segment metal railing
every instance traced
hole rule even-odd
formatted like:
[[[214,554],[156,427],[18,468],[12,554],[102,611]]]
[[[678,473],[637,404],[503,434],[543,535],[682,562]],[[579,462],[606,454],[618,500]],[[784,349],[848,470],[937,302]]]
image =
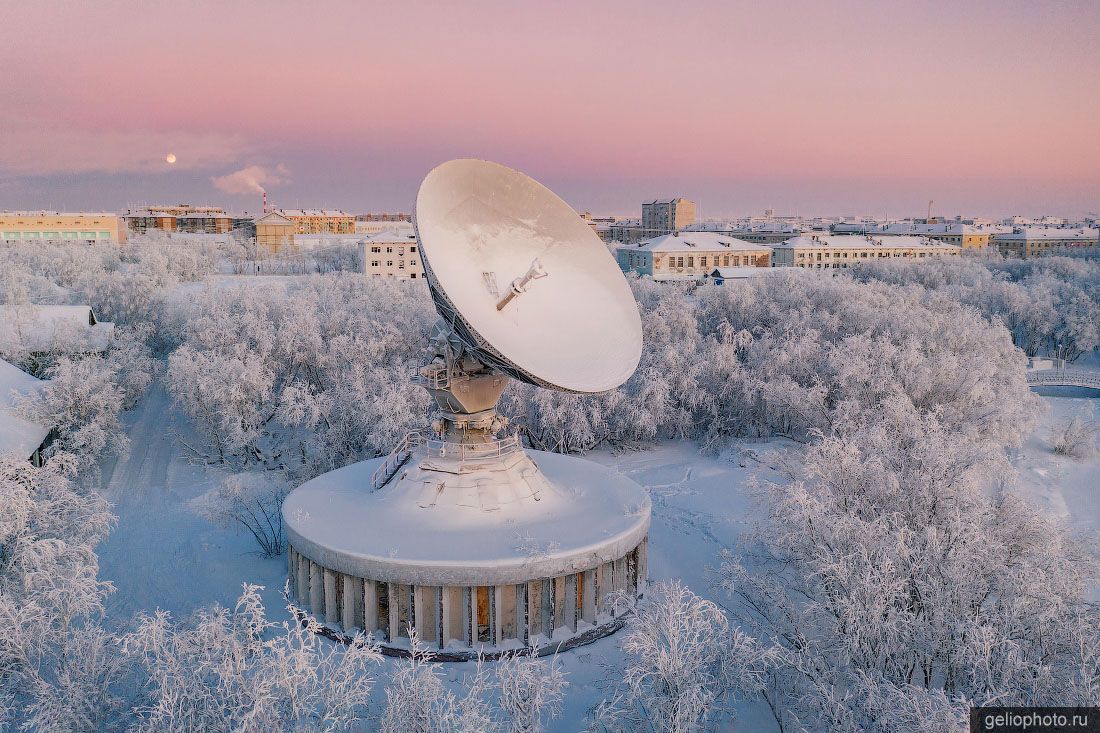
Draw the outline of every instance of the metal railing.
[[[422,452],[431,457],[469,461],[492,460],[522,450],[522,443],[518,434],[515,434],[483,443],[463,443],[443,440],[431,437],[426,437],[419,431],[414,431],[407,434],[398,445],[372,474],[370,481],[370,490],[375,491],[385,486],[415,452]]]
[[[1100,389],[1100,372],[1077,369],[1034,369],[1027,372],[1027,381],[1029,385],[1070,386],[1086,387]]]

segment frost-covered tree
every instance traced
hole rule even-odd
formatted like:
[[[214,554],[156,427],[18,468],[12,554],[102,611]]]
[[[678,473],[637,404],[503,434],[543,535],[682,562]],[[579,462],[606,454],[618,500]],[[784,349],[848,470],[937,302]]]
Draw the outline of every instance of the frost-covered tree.
[[[702,730],[724,705],[736,697],[751,695],[759,690],[766,670],[771,666],[775,652],[761,647],[737,629],[732,629],[722,609],[713,602],[699,597],[678,582],[656,584],[630,621],[622,640],[622,648],[627,658],[621,682],[593,711],[590,731],[652,731],[656,733],[685,733]],[[732,711],[723,709],[725,715],[732,716]]]
[[[114,726],[122,713],[118,685],[125,672],[107,634],[97,626],[110,585],[97,579],[96,545],[105,537],[114,521],[104,500],[96,494],[78,490],[72,480],[76,463],[70,455],[57,454],[39,468],[22,459],[0,458],[0,598],[0,725],[18,721],[28,730],[98,731]]]
[[[351,645],[339,648],[322,643],[317,622],[306,615],[306,623],[274,623],[267,620],[257,586],[247,584],[233,611],[218,607],[198,611],[188,623],[174,623],[167,611],[139,617],[137,629],[122,639],[121,649],[139,661],[148,677],[148,700],[136,710],[141,718],[136,730],[165,732],[214,731],[343,731],[366,716],[373,680],[369,673],[382,657],[366,637],[358,636]],[[298,608],[290,607],[292,617],[303,613]]]
[[[219,486],[195,500],[195,509],[203,517],[213,522],[247,530],[254,539],[265,557],[272,557],[282,554],[285,544],[285,537],[281,511],[282,503],[290,491],[290,487],[282,476],[269,472],[265,474],[249,473],[235,474],[227,477]]]
[[[932,710],[931,720],[958,720],[969,705],[1095,704],[1100,690],[1100,613],[1086,598],[1087,583],[1096,578],[1096,565],[1055,524],[1006,490],[990,492],[1011,480],[1002,446],[950,427],[937,412],[921,412],[899,397],[884,402],[878,415],[863,413],[843,419],[805,455],[806,478],[789,485],[764,488],[770,514],[749,547],[750,567],[729,555],[721,571],[742,622],[762,644],[776,649],[784,661],[770,670],[764,696],[784,729],[897,730],[896,723],[876,717],[887,705],[897,706],[914,720],[922,710]]]
[[[103,455],[123,451],[128,443],[120,418],[126,396],[117,383],[117,368],[98,354],[79,358],[62,357],[48,372],[49,383],[39,392],[20,398],[17,405],[22,414],[40,424],[51,426],[56,432],[56,438],[51,447],[51,452],[67,452],[80,458],[83,466],[88,469]]]

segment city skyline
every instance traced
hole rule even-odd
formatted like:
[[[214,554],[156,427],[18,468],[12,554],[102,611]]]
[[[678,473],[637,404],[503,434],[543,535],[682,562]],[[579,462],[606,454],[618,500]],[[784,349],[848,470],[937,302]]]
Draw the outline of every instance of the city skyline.
[[[636,214],[640,200],[679,195],[697,201],[703,218],[763,212],[904,217],[923,215],[931,198],[936,214],[1081,216],[1100,209],[1099,60],[1100,8],[1094,4],[968,3],[963,9],[938,1],[895,7],[851,2],[826,8],[799,2],[778,10],[734,5],[562,4],[549,11],[532,4],[481,3],[471,7],[367,7],[327,2],[304,11],[289,4],[158,4],[53,2],[5,8],[9,36],[0,59],[9,72],[0,81],[6,103],[0,117],[7,141],[0,151],[0,208],[118,209],[142,201],[218,202],[234,209],[260,210],[257,185],[265,185],[273,205],[341,207],[349,211],[411,210],[417,184],[428,169],[453,156],[485,157],[520,167],[548,183],[576,208],[600,214]]]

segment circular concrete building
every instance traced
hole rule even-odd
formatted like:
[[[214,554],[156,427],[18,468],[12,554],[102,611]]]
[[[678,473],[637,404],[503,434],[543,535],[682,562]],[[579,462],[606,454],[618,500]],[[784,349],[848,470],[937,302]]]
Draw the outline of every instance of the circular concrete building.
[[[430,337],[431,354],[413,379],[432,395],[440,415],[429,430],[409,434],[389,456],[354,464],[315,478],[294,491],[283,503],[283,519],[288,539],[290,584],[300,604],[325,624],[328,635],[345,639],[358,630],[369,632],[391,653],[406,652],[412,631],[441,659],[465,659],[525,648],[548,652],[586,643],[622,627],[621,613],[644,592],[651,506],[647,491],[615,471],[582,459],[525,449],[494,408],[510,377],[545,388],[587,394],[616,388],[634,372],[641,354],[641,326],[633,295],[605,246],[571,208],[538,183],[515,171],[483,161],[461,160],[440,165],[426,177],[418,195],[416,232],[425,273],[440,319]]]
[[[463,444],[413,438],[392,467],[383,458],[354,464],[316,478],[296,490],[284,503],[291,582],[300,603],[331,627],[349,634],[364,629],[389,650],[407,649],[410,627],[429,646],[457,659],[516,647],[552,651],[599,638],[621,626],[613,600],[617,593],[635,599],[644,589],[650,504],[646,491],[619,473],[582,459],[522,449],[515,439],[492,442],[472,453]],[[392,471],[389,481],[372,490]]]

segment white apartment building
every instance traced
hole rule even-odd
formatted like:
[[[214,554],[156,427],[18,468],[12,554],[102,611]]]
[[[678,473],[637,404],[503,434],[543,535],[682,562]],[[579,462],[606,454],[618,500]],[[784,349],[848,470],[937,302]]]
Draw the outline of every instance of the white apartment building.
[[[769,267],[771,259],[771,249],[763,245],[745,241],[714,232],[682,232],[652,238],[633,245],[625,245],[616,250],[617,261],[623,271],[649,276],[656,280],[701,279],[718,267]]]
[[[812,235],[792,238],[784,242],[772,245],[772,263],[774,267],[796,267],[819,270],[832,269],[845,269],[858,262],[887,258],[921,259],[936,256],[959,256],[962,247],[925,237],[900,235],[879,237],[851,235]]]
[[[411,225],[394,228],[371,235],[360,241],[362,267],[365,274],[375,277],[393,277],[413,279],[420,279],[424,277],[424,270],[414,231]]]

